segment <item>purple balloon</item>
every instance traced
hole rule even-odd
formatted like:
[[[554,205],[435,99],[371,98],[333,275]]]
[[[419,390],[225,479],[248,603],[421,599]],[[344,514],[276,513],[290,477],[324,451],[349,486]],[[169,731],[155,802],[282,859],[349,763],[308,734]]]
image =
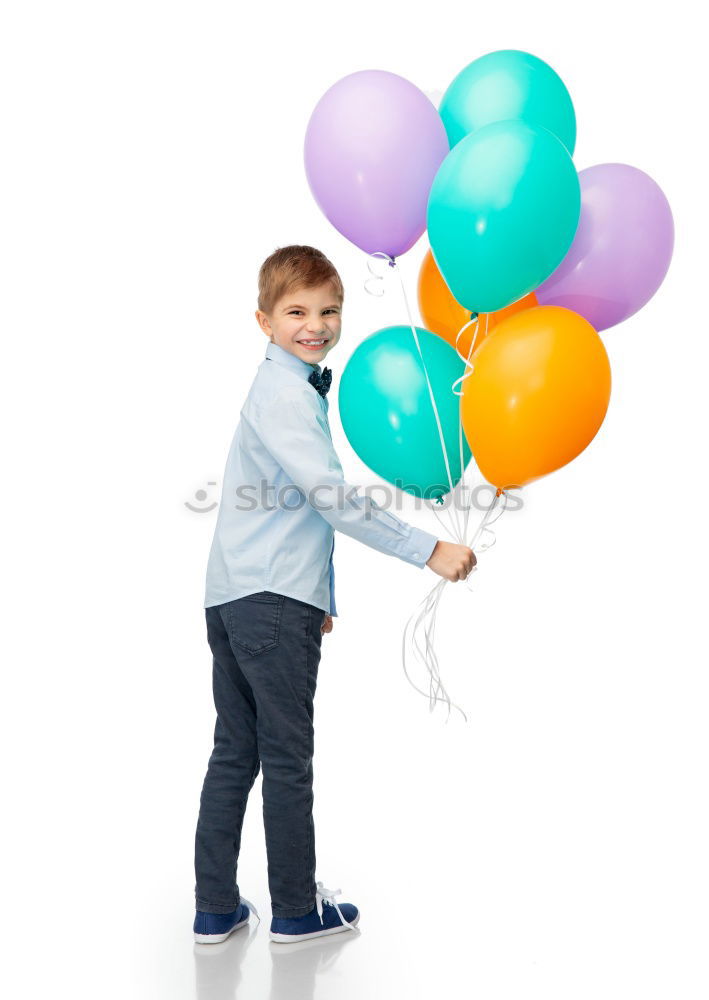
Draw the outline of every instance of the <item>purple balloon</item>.
[[[563,306],[585,317],[597,331],[608,329],[631,316],[645,305],[659,288],[668,270],[674,246],[674,226],[670,206],[662,190],[653,179],[639,169],[625,164],[610,163],[593,166],[579,172],[582,200],[580,220],[574,240],[562,263],[535,292],[539,304]]]
[[[307,127],[304,146],[306,176],[317,204],[336,229],[367,253],[382,251],[395,258],[410,249],[425,231],[428,196],[435,174],[449,150],[447,134],[437,110],[427,96],[408,80],[388,71],[364,70],[345,76],[326,91],[314,109]]]

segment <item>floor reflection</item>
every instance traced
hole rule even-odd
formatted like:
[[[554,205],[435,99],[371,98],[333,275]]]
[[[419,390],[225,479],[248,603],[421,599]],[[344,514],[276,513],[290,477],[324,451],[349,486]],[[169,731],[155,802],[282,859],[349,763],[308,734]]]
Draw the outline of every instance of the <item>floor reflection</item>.
[[[267,948],[271,959],[271,982],[268,1000],[314,1000],[317,976],[332,969],[344,949],[354,944],[355,935],[350,932],[294,943],[283,944],[270,941],[257,927],[247,934],[237,931],[221,944],[194,945],[196,988],[196,1000],[247,1000],[244,991],[239,990],[242,979],[242,966],[249,952],[253,958],[253,948]]]
[[[349,931],[338,934],[291,944],[268,943],[272,962],[270,1000],[314,1000],[317,975],[328,972],[337,962],[344,949],[355,944],[356,935]]]
[[[225,941],[219,944],[194,944],[196,987],[196,1000],[232,1000],[236,997],[242,978],[242,965],[248,952],[257,945],[254,940],[258,932],[250,929],[247,934],[241,929],[236,931]]]

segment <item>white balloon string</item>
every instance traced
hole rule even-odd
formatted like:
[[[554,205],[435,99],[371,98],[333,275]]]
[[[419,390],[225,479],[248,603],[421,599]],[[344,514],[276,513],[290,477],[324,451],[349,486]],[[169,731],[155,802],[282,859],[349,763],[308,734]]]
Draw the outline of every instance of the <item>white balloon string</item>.
[[[470,499],[466,494],[467,484],[465,479],[467,470],[464,459],[464,440],[462,414],[462,393],[459,394],[455,392],[456,380],[451,387],[453,393],[459,395],[459,458],[461,471],[461,477],[460,490],[463,503],[463,539],[467,537],[470,506]],[[478,322],[477,314],[473,314],[470,321],[463,326],[456,336],[455,347],[457,353],[459,354],[457,344],[462,333],[470,324]],[[468,359],[472,353],[473,346],[477,332],[477,327],[471,341],[471,346]]]
[[[457,396],[462,396],[462,391],[458,392],[454,387],[461,383],[473,373],[475,367],[471,363],[472,355],[478,346],[477,341],[480,330],[479,321],[480,319],[479,314],[473,314],[470,320],[465,323],[457,333],[454,347],[459,358],[465,363],[466,369],[463,376],[455,380],[452,386],[452,390]],[[458,346],[459,341],[464,331],[474,323],[476,328],[472,336],[470,347],[466,357],[461,353]],[[485,313],[485,333],[483,339],[487,336],[488,328],[489,315]]]
[[[456,386],[472,373],[473,369],[470,362],[476,343],[479,332],[479,314],[473,313],[470,320],[465,323],[457,333],[454,347],[460,359],[464,361],[465,365],[464,375],[453,382],[450,390],[459,397],[459,453],[461,473],[460,490],[462,498],[464,511],[464,523],[462,535],[463,543],[467,539],[470,505],[470,497],[465,494],[468,488],[466,481],[466,467],[464,461],[462,406],[463,392],[456,392]],[[460,351],[458,345],[463,332],[474,323],[475,326],[467,356],[463,356]],[[486,314],[485,321],[486,325],[485,333],[487,336],[487,324],[488,318]]]
[[[419,693],[426,697],[426,692],[417,686],[410,677],[407,668],[407,640],[411,631],[411,644],[416,658],[424,664],[429,674],[429,709],[432,713],[437,701],[446,701],[449,715],[451,702],[441,681],[436,654],[432,646],[437,607],[447,580],[440,579],[419,606],[419,610],[412,615],[404,629],[402,644],[402,656],[404,673],[411,686]],[[424,647],[423,650],[417,636],[423,630]],[[466,720],[465,713],[456,705],[458,709]]]
[[[389,254],[378,251],[368,255],[367,260],[367,267],[372,277],[364,281],[365,292],[380,298],[385,292],[384,284],[385,280],[385,275],[388,271],[383,274],[373,267],[375,257],[387,262],[388,268],[395,268],[395,261]],[[449,509],[445,505],[438,505],[434,502],[429,505],[436,517],[444,532],[462,544],[459,526],[452,516]],[[439,514],[439,506],[441,506],[448,517],[449,523],[446,525]],[[443,450],[445,456],[445,442],[443,442]],[[424,371],[426,370],[424,361]]]
[[[434,414],[451,495],[454,487],[446,445],[439,414],[428,371],[420,344],[418,334],[413,319],[403,279],[396,259],[380,250],[368,255],[367,263],[368,269],[373,276],[364,283],[365,290],[371,294],[379,296],[384,294],[384,277],[372,269],[372,258],[377,257],[387,260],[389,267],[396,270],[399,279],[410,326],[421,361]],[[457,509],[454,503],[451,508],[445,508],[452,515],[450,532],[459,543],[463,544],[461,527],[459,522]],[[371,284],[383,286],[377,291],[372,290]]]
[[[476,557],[491,548],[496,542],[496,536],[491,527],[503,514],[507,510],[509,495],[507,491],[497,490],[492,502],[476,531],[470,544]],[[478,562],[464,582],[467,590],[472,591],[472,578],[478,569]],[[499,498],[502,497],[502,502],[498,505]]]
[[[412,687],[420,694],[429,698],[429,711],[432,712],[439,701],[445,702],[448,709],[446,723],[450,717],[452,704],[468,722],[466,714],[457,704],[452,703],[441,678],[438,659],[434,648],[435,630],[438,608],[447,580],[440,578],[420,603],[405,625],[402,641],[402,658],[404,674]],[[371,277],[365,280],[364,287],[369,294],[379,297],[385,294],[384,276],[372,268],[373,258],[385,259],[389,267],[396,269],[400,282],[410,325],[422,364],[435,417],[452,498],[454,489],[445,441],[433,391],[409,304],[403,280],[395,258],[383,252],[368,254],[367,265]],[[477,556],[491,547],[497,539],[490,526],[498,519],[507,507],[507,493],[498,489],[484,514],[469,546]],[[471,360],[479,333],[479,318],[476,313],[457,333],[454,349],[466,366],[464,374],[452,384],[451,391],[460,397],[459,414],[462,408],[462,391],[456,391],[456,386],[472,374],[474,367]],[[419,687],[412,679],[407,668],[409,642],[415,658],[425,667],[428,674],[428,692]],[[453,517],[449,533],[461,544],[465,544],[471,503],[464,498],[465,513],[463,527],[459,522],[455,501],[453,505]],[[460,488],[465,493],[465,476],[462,419],[459,418]],[[467,357],[461,354],[458,345],[463,332],[474,323],[475,327]],[[477,568],[477,561],[466,581],[466,588],[470,590],[470,579]],[[431,507],[440,523],[439,513],[434,502]],[[485,331],[487,335],[487,314]],[[504,501],[499,504],[501,495]]]
[[[434,586],[419,605],[405,626],[402,643],[402,654],[403,670],[408,681],[417,692],[425,696],[427,692],[418,687],[411,678],[407,666],[407,640],[409,640],[415,657],[427,670],[429,677],[429,711],[433,712],[437,701],[447,703],[448,711],[445,722],[450,720],[451,704],[459,711],[467,723],[467,716],[460,706],[452,702],[441,679],[438,661],[434,646],[435,630],[438,608],[447,580],[442,578]],[[470,546],[477,555],[494,545],[495,535],[489,526],[500,517],[507,505],[507,494],[503,491],[497,490],[476,531]],[[478,539],[482,539],[487,532],[492,537],[492,541],[478,545]],[[470,577],[477,569],[477,563],[466,581],[466,587],[470,589],[469,583]],[[503,496],[503,503],[498,506],[499,497]],[[422,632],[422,640],[418,637]]]
[[[387,253],[377,251],[367,255],[367,267],[372,277],[365,280],[364,285],[365,291],[376,297],[380,297],[385,294],[384,281],[384,276],[380,274],[372,268],[372,258],[377,257],[384,259],[391,265],[392,259]]]
[[[402,275],[395,261],[395,266],[399,279],[410,326],[421,361],[435,418],[448,479],[450,492],[452,497],[454,486],[446,444],[439,413],[430,379],[421,348],[417,330],[414,323]],[[462,530],[458,518],[457,506],[454,502],[451,506],[455,527],[455,534],[458,540],[462,545]]]

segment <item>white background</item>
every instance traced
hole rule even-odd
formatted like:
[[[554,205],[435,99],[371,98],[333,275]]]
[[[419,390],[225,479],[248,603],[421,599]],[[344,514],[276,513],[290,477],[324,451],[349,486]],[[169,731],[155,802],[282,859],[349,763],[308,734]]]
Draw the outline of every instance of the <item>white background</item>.
[[[3,596],[4,931],[3,992],[12,997],[249,998],[478,997],[484,1000],[707,997],[708,905],[706,561],[706,161],[699,143],[706,115],[704,37],[686,1],[658,10],[641,3],[371,4],[262,4],[158,2],[25,3],[7,3],[0,28],[2,254],[4,487]],[[342,273],[346,292],[342,340],[327,360],[334,372],[333,401],[346,359],[365,335],[406,318],[395,284],[381,300],[364,293],[365,258],[322,217],[306,184],[301,149],[307,119],[323,91],[346,73],[374,67],[399,73],[435,95],[472,59],[500,47],[525,49],[548,61],[567,83],[578,117],[577,167],[623,161],[647,171],[667,193],[676,221],[676,250],[664,287],[641,312],[604,335],[615,378],[609,414],[595,441],[573,464],[524,490],[524,509],[499,521],[495,548],[481,556],[473,590],[447,585],[435,633],[443,678],[469,720],[435,711],[407,684],[400,661],[403,626],[438,578],[337,535],[338,618],[324,641],[316,704],[315,814],[318,879],[360,907],[362,935],[342,934],[307,948],[271,945],[259,777],[247,810],[238,885],[264,917],[254,937],[243,931],[207,957],[192,944],[194,827],[213,731],[211,668],[202,604],[205,569],[216,513],[192,514],[184,503],[221,475],[241,404],[267,343],[254,320],[257,267],[276,246],[307,242],[324,250]],[[330,410],[335,443],[351,483],[376,482],[347,445],[335,405]],[[400,262],[412,302],[426,236]],[[438,522],[407,500],[399,515],[433,532]]]

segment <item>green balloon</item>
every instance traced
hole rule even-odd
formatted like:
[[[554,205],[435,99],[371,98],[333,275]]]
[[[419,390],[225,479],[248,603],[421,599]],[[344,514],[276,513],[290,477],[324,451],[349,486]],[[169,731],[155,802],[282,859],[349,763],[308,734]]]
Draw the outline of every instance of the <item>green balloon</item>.
[[[514,50],[503,50],[490,53],[472,62],[455,77],[442,98],[439,110],[452,148],[466,135],[496,121],[512,119],[520,119],[531,125],[544,127],[558,137],[572,156],[574,151],[576,136],[576,118],[571,98],[561,78],[548,64],[530,53]]]
[[[371,334],[356,349],[348,361],[340,380],[338,403],[344,431],[352,447],[364,463],[378,475],[410,494],[427,499],[437,499],[451,491],[443,451],[423,366],[411,327],[391,326]],[[424,329],[416,327],[419,341],[441,423],[453,486],[461,479],[459,398],[450,387],[464,374],[465,365],[451,346],[441,338]],[[471,452],[463,433],[463,462],[466,467],[471,457]]]
[[[536,289],[561,263],[573,241],[580,218],[581,199],[579,177],[566,147],[550,131],[515,120],[492,123],[464,137],[447,155],[434,178],[429,197],[427,213],[428,235],[433,257],[454,298],[470,312],[491,312],[503,308]]]

